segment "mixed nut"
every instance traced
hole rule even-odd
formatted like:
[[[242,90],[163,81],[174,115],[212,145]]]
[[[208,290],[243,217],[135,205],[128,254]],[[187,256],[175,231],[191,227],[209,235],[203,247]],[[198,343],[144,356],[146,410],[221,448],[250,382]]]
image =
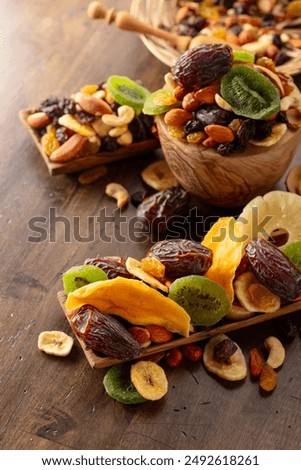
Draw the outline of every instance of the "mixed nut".
[[[51,162],[58,163],[65,163],[78,158],[89,155],[94,155],[100,152],[113,152],[120,148],[139,142],[154,138],[154,129],[152,117],[144,115],[141,111],[145,99],[149,91],[126,77],[111,76],[101,85],[87,84],[69,98],[59,98],[51,96],[42,102],[39,107],[32,111],[27,118],[27,123],[36,132],[43,150]],[[89,181],[94,178],[90,173],[87,177]]]
[[[171,368],[179,366],[183,361],[198,362],[202,360],[207,370],[229,381],[242,380],[247,376],[247,365],[241,348],[225,335],[216,335],[206,343],[205,347],[195,344],[174,347],[174,340],[183,336],[187,338],[193,333],[228,320],[232,321],[231,310],[236,306],[241,310],[242,316],[237,315],[236,320],[243,319],[246,312],[251,316],[263,312],[275,312],[280,306],[297,300],[301,293],[301,273],[298,267],[301,262],[301,240],[294,240],[294,233],[289,233],[288,242],[281,248],[259,236],[252,241],[250,227],[253,221],[250,217],[250,210],[255,208],[264,217],[264,207],[269,201],[269,210],[274,206],[279,209],[280,199],[283,213],[279,216],[276,209],[273,215],[273,222],[267,230],[267,235],[282,217],[286,219],[293,206],[291,226],[296,225],[301,202],[297,195],[274,190],[262,198],[257,198],[247,205],[242,213],[244,232],[240,231],[241,217],[236,221],[230,217],[220,218],[211,228],[201,244],[188,240],[165,240],[156,243],[142,260],[109,256],[87,259],[83,265],[73,267],[63,274],[64,289],[67,296],[66,308],[69,321],[75,335],[98,356],[115,358],[121,361],[137,361],[128,365],[114,366],[107,374],[104,383],[108,394],[123,403],[134,403],[144,401],[141,399],[158,400],[168,392],[167,381],[163,368],[157,364],[163,357]],[[278,369],[285,360],[285,350],[277,337],[267,337],[264,344],[269,356],[265,362],[257,349],[250,350],[250,374],[259,379],[259,384],[262,389],[270,393],[277,385],[277,374],[274,369]],[[120,399],[121,375],[124,383],[124,374],[128,374],[131,394]],[[161,350],[170,350],[167,354],[160,352],[155,357],[144,354],[154,344],[167,345]],[[246,238],[233,239],[230,228],[234,225],[235,231]],[[224,238],[216,242],[216,235],[221,233],[223,227]],[[279,280],[284,277],[289,280],[281,286]]]
[[[170,30],[179,35],[192,36],[191,47],[201,44],[203,36],[209,37],[218,41],[224,41],[234,46],[240,47],[244,50],[254,53],[258,57],[266,56],[274,60],[276,65],[281,65],[300,54],[301,44],[301,36],[300,31],[288,28],[300,25],[301,5],[300,0],[290,1],[284,0],[275,2],[274,0],[242,0],[238,1],[230,0],[221,0],[187,1],[179,0],[174,24]]]
[[[243,152],[249,144],[266,147],[274,145],[284,136],[288,128],[293,130],[301,126],[301,94],[289,75],[277,72],[273,59],[265,57],[255,59],[254,55],[247,52],[233,50],[228,44],[204,44],[193,48],[183,53],[176,62],[170,73],[165,76],[165,87],[151,94],[145,101],[143,111],[150,115],[163,115],[170,136],[206,148],[214,148],[221,156],[227,156],[235,152]]]

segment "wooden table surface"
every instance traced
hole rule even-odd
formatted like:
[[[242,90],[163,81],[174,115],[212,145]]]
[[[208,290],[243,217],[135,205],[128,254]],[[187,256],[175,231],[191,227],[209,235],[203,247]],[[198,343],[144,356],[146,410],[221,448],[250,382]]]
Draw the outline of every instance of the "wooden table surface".
[[[151,242],[137,243],[131,241],[125,224],[122,229],[127,241],[103,241],[96,224],[94,238],[89,228],[103,207],[110,216],[115,208],[115,202],[104,195],[104,187],[110,180],[122,183],[131,191],[144,187],[138,173],[160,153],[112,165],[104,180],[87,187],[78,185],[77,175],[50,177],[44,163],[27,132],[18,119],[18,111],[29,106],[36,106],[49,95],[68,96],[86,83],[98,83],[111,74],[119,74],[141,79],[146,86],[153,90],[160,86],[167,68],[149,53],[137,35],[120,31],[101,22],[93,22],[86,17],[87,0],[46,0],[39,2],[32,0],[0,0],[0,86],[2,110],[0,117],[1,148],[0,169],[1,231],[0,410],[0,449],[301,449],[301,399],[300,336],[285,342],[287,358],[279,373],[279,387],[268,397],[259,392],[258,385],[248,377],[241,383],[226,383],[207,373],[202,364],[168,371],[169,391],[165,398],[157,402],[134,406],[124,406],[107,397],[102,385],[104,371],[91,369],[77,342],[68,358],[51,357],[37,350],[37,339],[40,332],[46,330],[60,330],[70,333],[69,326],[57,302],[56,293],[62,288],[61,273],[68,268],[98,254],[143,257]],[[260,346],[266,336],[274,334],[281,338],[278,322],[274,321],[234,333],[231,337],[239,343],[247,357],[251,347]],[[33,217],[40,217],[40,223],[47,231],[47,238],[39,243],[27,241],[31,233],[29,224]],[[129,7],[129,1],[107,1],[120,9]],[[131,205],[122,213],[128,217],[135,215],[135,208]],[[75,232],[76,220],[80,221],[81,242]],[[300,327],[300,312],[289,316]],[[113,234],[113,223],[107,225],[107,234]],[[71,233],[64,218],[71,220]],[[300,150],[293,163],[301,160]],[[204,214],[210,214],[210,208],[204,208]]]

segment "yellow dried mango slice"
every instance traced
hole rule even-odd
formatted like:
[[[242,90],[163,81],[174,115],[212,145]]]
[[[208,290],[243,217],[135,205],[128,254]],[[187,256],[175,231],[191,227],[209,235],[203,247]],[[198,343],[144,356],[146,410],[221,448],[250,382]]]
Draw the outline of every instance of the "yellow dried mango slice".
[[[93,305],[103,313],[117,315],[134,325],[146,325],[153,324],[165,327],[169,331],[180,334],[186,337],[189,337],[190,317],[182,307],[172,300],[140,281],[119,277],[109,280],[91,283],[72,292],[68,296],[66,303],[66,308],[70,310],[81,307],[82,305],[89,304]]]
[[[205,274],[205,276],[223,286],[227,293],[230,301],[232,304],[234,297],[234,293],[233,282],[236,270],[240,263],[243,253],[243,243],[241,240],[241,227],[236,225],[234,217],[222,217],[214,224],[204,238],[202,244],[213,251],[213,261],[211,266]]]

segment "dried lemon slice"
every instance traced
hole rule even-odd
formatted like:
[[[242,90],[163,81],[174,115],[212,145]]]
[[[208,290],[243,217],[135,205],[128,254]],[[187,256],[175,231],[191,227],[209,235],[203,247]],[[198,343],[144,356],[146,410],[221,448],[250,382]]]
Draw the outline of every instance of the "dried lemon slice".
[[[73,338],[69,336],[63,332],[59,331],[45,331],[39,334],[38,341],[38,348],[47,354],[52,355],[63,357],[67,356],[71,351],[73,344]]]

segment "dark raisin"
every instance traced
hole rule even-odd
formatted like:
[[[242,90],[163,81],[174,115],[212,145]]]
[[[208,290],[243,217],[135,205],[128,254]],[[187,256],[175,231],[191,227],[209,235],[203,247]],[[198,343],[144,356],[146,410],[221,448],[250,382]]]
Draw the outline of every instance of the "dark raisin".
[[[139,117],[135,117],[128,126],[133,136],[133,142],[140,142],[148,139],[148,134],[146,129]]]
[[[59,106],[62,112],[62,114],[72,114],[72,115],[76,114],[76,104],[74,100],[70,98],[62,98],[59,102]]]
[[[195,115],[196,119],[200,121],[204,127],[211,124],[228,125],[234,117],[234,113],[223,109],[218,106],[219,105],[213,104],[204,104],[196,111]]]
[[[190,133],[202,131],[204,129],[204,125],[202,124],[200,120],[194,119],[196,120],[190,120],[185,124],[184,129],[186,133],[186,134],[190,134]]]
[[[273,40],[273,44],[280,49],[283,47],[284,43],[282,42],[280,34],[273,34],[272,38]]]
[[[130,274],[126,268],[126,261],[124,258],[115,256],[109,257],[111,256],[106,256],[102,257],[98,257],[90,259],[86,259],[84,265],[93,265],[102,269],[107,275],[109,279],[113,279],[119,276],[131,279],[133,279],[136,277]]]
[[[213,256],[211,250],[207,248],[200,243],[185,239],[177,239],[173,240],[166,240],[156,243],[149,251],[147,255],[158,259],[165,265],[165,273],[167,277],[175,278],[194,274],[201,275],[205,273],[210,267],[212,263],[212,258]]]
[[[61,126],[56,129],[56,137],[59,142],[61,145],[68,140],[68,139],[72,133],[72,130],[70,133],[70,130],[65,127]]]
[[[116,113],[118,109],[120,106],[118,103],[114,102],[110,104],[110,106],[112,110],[112,111]]]
[[[283,123],[288,124],[288,120],[285,112],[283,111],[281,111],[277,114],[276,121],[279,122]]]
[[[254,138],[256,130],[256,124],[254,120],[250,119],[245,119],[241,124],[238,129],[237,133],[237,137],[239,145],[245,148],[249,140]]]
[[[83,124],[90,123],[95,119],[95,116],[91,114],[84,111],[80,111],[78,112],[77,113],[77,118],[79,121],[79,122]]]
[[[270,136],[272,131],[273,123],[269,121],[259,120],[255,122],[257,123],[256,124],[255,139],[258,140],[262,140]]]
[[[187,89],[196,89],[208,85],[216,79],[224,75],[232,67],[232,50],[230,46],[223,44],[206,44],[199,46],[197,46],[184,52],[175,63],[173,71],[173,75],[177,83]]]
[[[229,363],[229,359],[236,351],[238,349],[236,345],[233,341],[229,339],[225,339],[217,344],[214,349],[214,357],[217,362],[222,363]]]
[[[115,151],[120,147],[116,139],[112,137],[108,136],[107,136],[102,139],[101,140],[101,151],[111,152]]]
[[[224,156],[228,156],[232,154],[236,149],[236,144],[233,140],[233,142],[222,143],[217,146],[216,150],[220,155]]]
[[[147,196],[147,192],[145,191],[135,191],[131,196],[131,203],[136,207],[138,207],[143,201]]]
[[[232,26],[231,27],[229,30],[231,33],[236,35],[237,37],[240,34],[243,29],[241,25],[237,24],[236,24]]]
[[[233,6],[235,2],[235,0],[222,0],[218,3],[222,6],[227,9],[233,8]]]
[[[190,197],[189,193],[180,187],[172,187],[167,190],[158,192],[147,198],[137,207],[137,215],[140,219],[144,230],[153,232],[156,231],[160,233],[167,231],[168,224],[175,216],[183,214],[188,209],[189,205]]]
[[[274,26],[276,24],[275,20],[275,16],[271,13],[267,13],[263,15],[261,26],[264,27]]]
[[[281,50],[276,55],[274,59],[275,65],[278,66],[282,65],[291,59],[291,58],[285,51]]]
[[[282,318],[277,320],[276,324],[277,328],[279,331],[284,340],[291,340],[295,338],[297,336],[298,332],[298,328],[296,324],[292,322],[289,318]]]
[[[248,12],[247,8],[246,6],[242,4],[237,4],[239,5],[234,6],[234,10],[236,15],[238,15],[247,14]]]

